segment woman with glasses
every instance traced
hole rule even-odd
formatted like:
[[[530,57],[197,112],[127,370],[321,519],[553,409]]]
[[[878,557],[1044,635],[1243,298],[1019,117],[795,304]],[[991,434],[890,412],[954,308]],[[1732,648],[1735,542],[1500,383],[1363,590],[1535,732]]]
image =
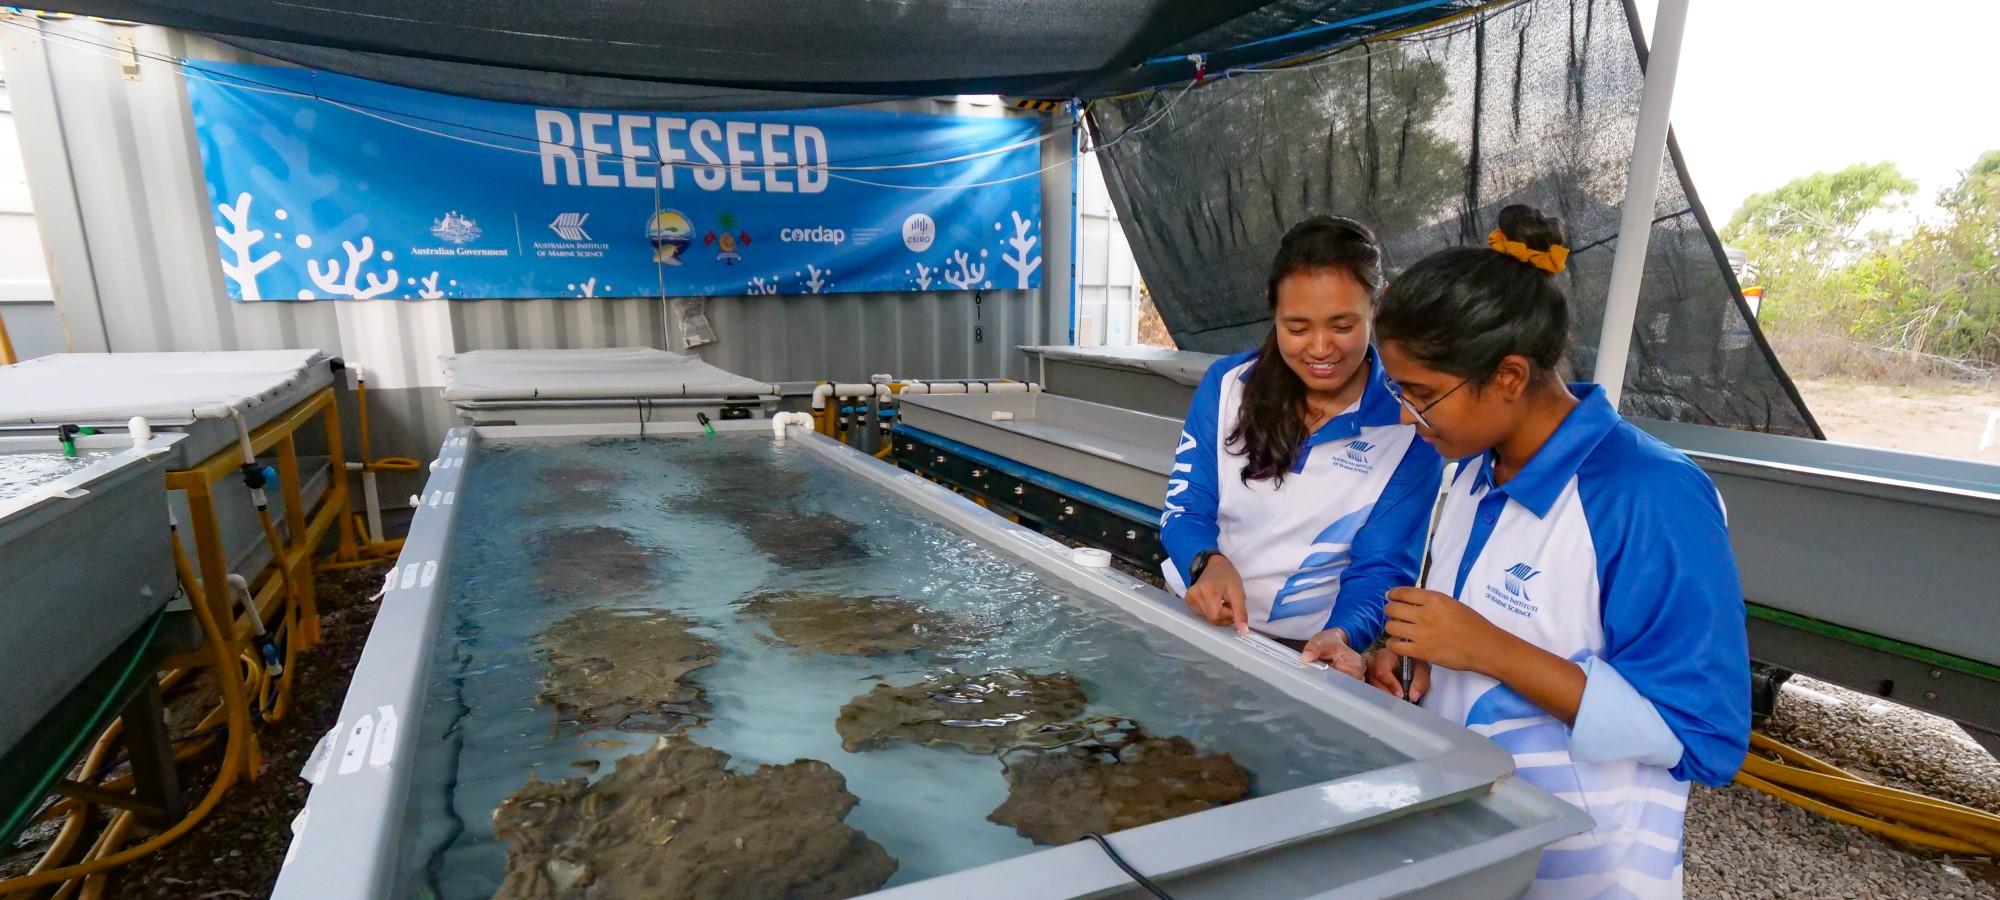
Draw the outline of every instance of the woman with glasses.
[[[1568,302],[1554,281],[1567,259],[1560,223],[1524,206],[1510,206],[1485,247],[1444,250],[1414,264],[1384,293],[1376,319],[1379,354],[1411,424],[1442,456],[1462,460],[1440,510],[1425,584],[1388,592],[1386,646],[1369,661],[1369,681],[1400,696],[1399,658],[1416,660],[1408,698],[1491,739],[1514,754],[1518,776],[1592,813],[1596,829],[1546,849],[1530,897],[1679,897],[1687,781],[1726,785],[1748,751],[1750,689],[1744,609],[1720,499],[1708,476],[1685,456],[1623,421],[1596,384],[1564,384],[1559,371],[1570,327]]]
[[[1162,568],[1168,582],[1194,612],[1212,623],[1286,640],[1308,660],[1323,660],[1355,678],[1364,674],[1360,652],[1379,636],[1386,590],[1415,580],[1423,530],[1438,488],[1442,461],[1403,423],[1370,340],[1375,301],[1382,284],[1379,247],[1369,229],[1349,219],[1321,216],[1301,222],[1283,236],[1265,290],[1274,321],[1261,349],[1224,358],[1209,369],[1195,394],[1178,446],[1164,504],[1161,539],[1171,558]]]

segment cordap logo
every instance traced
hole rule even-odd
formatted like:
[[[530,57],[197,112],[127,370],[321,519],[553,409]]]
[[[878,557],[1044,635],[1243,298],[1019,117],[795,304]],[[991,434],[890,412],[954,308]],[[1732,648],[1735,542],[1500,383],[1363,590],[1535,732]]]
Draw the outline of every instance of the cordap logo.
[[[566,241],[591,241],[591,236],[583,229],[590,213],[565,212],[560,214],[547,226]]]
[[[822,227],[808,228],[785,228],[780,230],[779,237],[780,241],[788,243],[798,242],[840,245],[846,241],[846,233],[843,229]]]
[[[1367,454],[1375,449],[1375,445],[1359,440],[1354,440],[1346,446],[1346,455],[1355,462],[1364,463],[1369,462]]]
[[[1505,570],[1505,586],[1508,593],[1520,597],[1527,598],[1526,583],[1540,573],[1525,563],[1518,563]]]
[[[439,239],[455,244],[464,244],[479,238],[483,233],[474,220],[460,215],[454,210],[441,219],[435,220],[429,232]]]

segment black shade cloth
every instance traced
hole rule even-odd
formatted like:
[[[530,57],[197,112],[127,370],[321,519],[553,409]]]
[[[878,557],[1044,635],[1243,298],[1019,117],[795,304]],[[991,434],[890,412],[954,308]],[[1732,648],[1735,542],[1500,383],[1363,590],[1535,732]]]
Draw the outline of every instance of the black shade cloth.
[[[1114,141],[1100,156],[1110,191],[1160,314],[1182,349],[1224,353],[1254,348],[1270,327],[1263,290],[1270,258],[1287,226],[1318,212],[1353,216],[1377,229],[1391,273],[1447,245],[1483,246],[1502,206],[1529,203],[1567,222],[1573,251],[1561,280],[1576,310],[1570,365],[1575,378],[1588,380],[1594,365],[1643,81],[1635,18],[1623,0],[1525,0],[1408,36],[1355,48],[1309,65],[1209,82],[1180,96],[1174,91],[1092,104],[1088,115],[1099,141]],[[1622,402],[1623,412],[1652,418],[1805,436],[1822,436],[1752,319],[1675,148],[1659,190]]]
[[[519,102],[618,107],[743,109],[828,105],[892,97],[991,92],[1032,97],[1100,96],[1185,79],[1195,71],[1186,54],[1214,54],[1209,70],[1278,58],[1432,21],[1476,4],[1476,0],[907,0],[726,0],[550,2],[543,0],[344,0],[335,4],[274,0],[62,0],[46,8],[205,32],[248,50],[325,70],[425,89]],[[680,85],[683,89],[645,90],[649,84]]]

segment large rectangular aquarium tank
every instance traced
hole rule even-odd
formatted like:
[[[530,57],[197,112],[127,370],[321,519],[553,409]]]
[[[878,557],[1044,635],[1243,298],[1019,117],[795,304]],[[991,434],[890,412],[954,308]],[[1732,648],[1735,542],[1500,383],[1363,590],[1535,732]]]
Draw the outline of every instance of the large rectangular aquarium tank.
[[[158,433],[138,443],[123,433],[76,437],[68,453],[54,435],[0,435],[0,686],[0,756],[29,738],[37,724],[113,652],[167,603],[174,593],[174,576],[168,544],[166,491],[161,473],[182,435]]]
[[[1542,846],[1590,827],[1583,813],[1511,777],[1510,757],[1491,743],[1259,639],[1244,639],[1192,619],[1175,599],[909,474],[796,427],[780,441],[766,423],[730,423],[715,437],[677,425],[454,429],[446,439],[336,727],[305,768],[314,785],[277,888],[277,897],[845,897],[879,892],[920,897],[1138,896],[1139,887],[1092,834],[1174,896],[1505,896],[1527,887]]]

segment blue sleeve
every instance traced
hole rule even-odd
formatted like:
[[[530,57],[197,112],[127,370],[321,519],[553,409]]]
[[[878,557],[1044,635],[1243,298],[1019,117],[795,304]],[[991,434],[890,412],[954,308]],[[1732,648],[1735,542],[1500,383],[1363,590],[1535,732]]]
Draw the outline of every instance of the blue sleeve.
[[[1190,582],[1189,570],[1197,554],[1218,547],[1219,529],[1216,518],[1218,501],[1216,444],[1220,439],[1218,414],[1222,392],[1222,379],[1243,360],[1239,357],[1227,357],[1212,364],[1196,390],[1178,442],[1164,500],[1160,539],[1184,585]]]
[[[1443,461],[1430,444],[1414,437],[1351,546],[1351,561],[1341,575],[1339,591],[1325,628],[1342,627],[1351,646],[1360,651],[1373,643],[1383,625],[1387,590],[1414,584],[1420,567],[1426,527],[1440,488]]]
[[[1647,459],[1643,465],[1610,465],[1600,472],[1579,472],[1579,487],[1597,556],[1605,645],[1604,659],[1635,692],[1650,702],[1684,750],[1669,770],[1677,779],[1721,787],[1730,782],[1746,757],[1750,727],[1750,686],[1744,602],[1720,498],[1706,474],[1680,454],[1648,438],[1633,439],[1628,432],[1617,455]]]

